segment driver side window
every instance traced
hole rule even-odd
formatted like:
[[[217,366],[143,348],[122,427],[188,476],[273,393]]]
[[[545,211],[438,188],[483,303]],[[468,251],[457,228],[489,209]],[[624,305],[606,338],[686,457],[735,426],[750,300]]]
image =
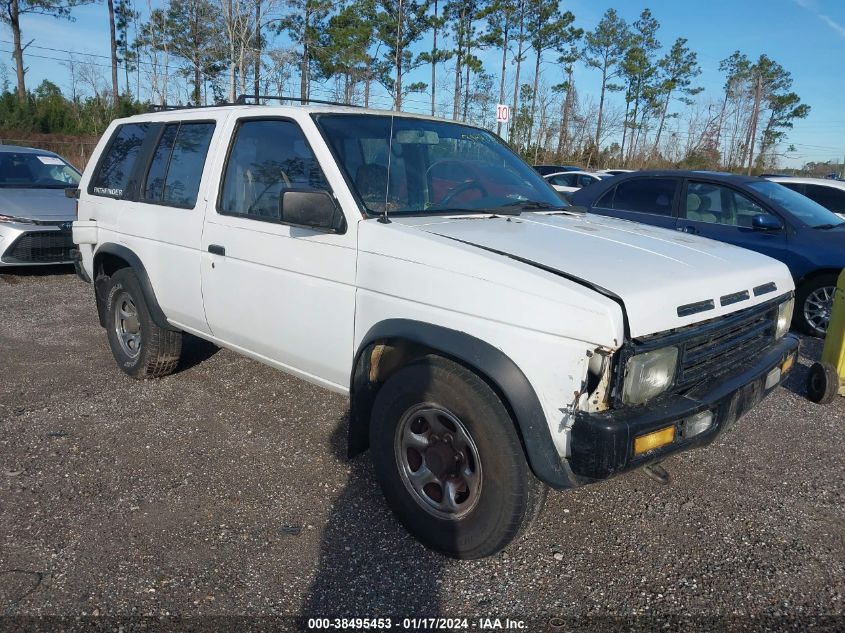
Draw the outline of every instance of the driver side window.
[[[716,184],[692,181],[688,183],[685,203],[682,207],[688,220],[746,228],[752,228],[753,217],[757,215],[771,215],[767,211],[747,197],[734,189]]]
[[[280,120],[246,120],[239,123],[226,165],[219,208],[221,214],[242,216],[265,221],[281,221],[280,210],[280,200],[286,190],[318,190],[329,191],[329,187],[321,169],[302,132],[295,122]]]

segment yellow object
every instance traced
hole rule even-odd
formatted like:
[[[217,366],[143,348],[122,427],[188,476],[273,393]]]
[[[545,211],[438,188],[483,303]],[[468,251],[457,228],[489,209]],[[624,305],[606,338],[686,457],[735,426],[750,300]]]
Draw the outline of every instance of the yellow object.
[[[784,360],[781,366],[781,374],[784,376],[789,372],[793,365],[795,360],[795,354],[792,354]]]
[[[634,443],[634,454],[639,455],[646,452],[663,446],[672,443],[675,437],[675,426],[673,425],[635,438]]]
[[[830,318],[824,343],[821,359],[823,363],[830,363],[836,370],[840,377],[845,376],[845,269],[839,275],[834,295]],[[845,391],[840,378],[839,395],[845,395]]]

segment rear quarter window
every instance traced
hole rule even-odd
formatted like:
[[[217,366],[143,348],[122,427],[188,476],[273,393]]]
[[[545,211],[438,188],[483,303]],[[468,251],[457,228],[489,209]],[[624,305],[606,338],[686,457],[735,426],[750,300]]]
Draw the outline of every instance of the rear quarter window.
[[[118,198],[122,197],[129,181],[142,145],[149,129],[149,123],[121,124],[115,131],[107,147],[98,164],[88,192],[97,195]]]

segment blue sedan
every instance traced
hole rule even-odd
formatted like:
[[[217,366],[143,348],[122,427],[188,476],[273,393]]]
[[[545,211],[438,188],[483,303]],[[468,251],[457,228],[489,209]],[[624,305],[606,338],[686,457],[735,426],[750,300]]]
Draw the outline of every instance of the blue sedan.
[[[580,190],[571,195],[572,204],[585,207],[590,212],[672,229],[730,243],[768,255],[785,263],[794,277],[796,288],[795,326],[808,334],[820,336],[825,333],[829,319],[837,276],[845,266],[845,222],[838,216],[801,194],[766,179],[713,172],[668,170],[664,171],[643,171],[614,177]]]

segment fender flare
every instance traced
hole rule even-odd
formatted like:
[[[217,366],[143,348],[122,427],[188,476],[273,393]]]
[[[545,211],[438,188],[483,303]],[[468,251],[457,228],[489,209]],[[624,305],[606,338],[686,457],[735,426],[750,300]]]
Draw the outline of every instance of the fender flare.
[[[98,248],[94,255],[94,268],[95,276],[100,255],[109,254],[120,258],[127,262],[137,277],[151,317],[157,326],[165,330],[178,331],[168,321],[157,300],[147,272],[139,257],[131,250],[125,246],[108,242]],[[95,288],[98,283],[95,278]]]
[[[569,467],[568,461],[558,455],[537,394],[522,371],[505,353],[488,343],[469,334],[424,322],[406,319],[388,319],[375,324],[362,339],[355,356],[350,384],[351,409],[348,444],[350,456],[367,449],[369,439],[369,417],[376,392],[366,389],[369,360],[364,353],[373,343],[400,340],[424,346],[469,368],[486,380],[503,398],[513,417],[531,469],[540,480],[555,488],[575,487],[581,483]]]

